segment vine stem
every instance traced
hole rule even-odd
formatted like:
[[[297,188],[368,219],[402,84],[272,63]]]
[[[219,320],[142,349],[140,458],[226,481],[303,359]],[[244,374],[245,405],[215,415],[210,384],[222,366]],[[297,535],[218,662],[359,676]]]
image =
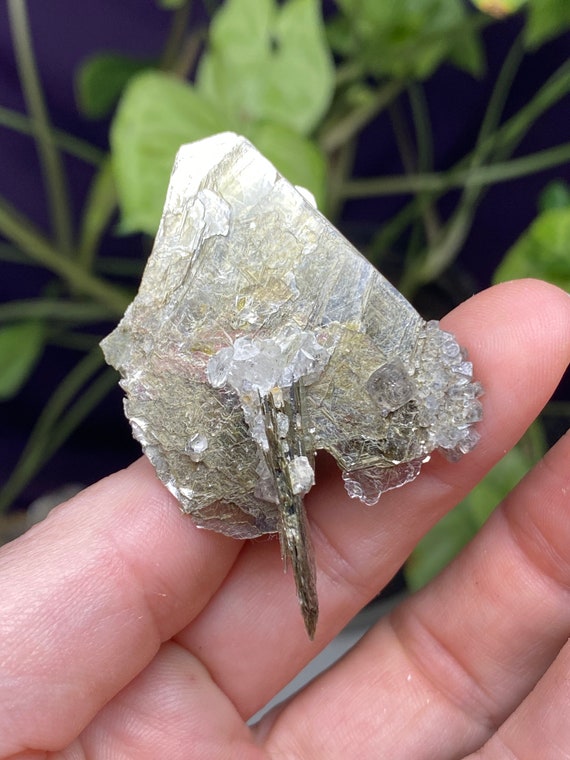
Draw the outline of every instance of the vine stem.
[[[462,197],[439,242],[432,244],[422,260],[415,259],[413,265],[406,265],[399,287],[411,299],[418,287],[436,277],[453,259],[469,231],[476,208],[486,184],[514,178],[553,166],[567,160],[567,144],[552,149],[518,159],[506,161],[539,116],[567,94],[570,89],[570,62],[563,63],[539,89],[530,101],[491,134],[487,132],[500,118],[502,107],[518,65],[518,51],[516,47],[508,55],[492,96],[492,115],[485,116],[475,149],[465,156],[446,174],[434,175],[424,174],[409,178],[376,178],[383,182],[387,179],[398,181],[390,189],[376,185],[373,193],[401,192],[406,194],[424,190],[431,193],[434,200],[455,185],[451,178],[471,177],[465,180]],[[375,248],[379,254],[398,237],[421,210],[418,197],[414,197],[378,237]],[[361,190],[366,189],[367,195],[372,189],[371,185],[365,189],[360,179],[358,191],[351,181],[348,186],[350,197],[363,197]],[[496,164],[483,166],[483,161],[495,160]],[[418,183],[412,189],[404,183]]]
[[[117,195],[111,160],[108,156],[103,162],[92,180],[82,215],[78,239],[78,250],[77,259],[78,263],[86,272],[93,269],[98,249],[103,235],[117,207]]]
[[[35,229],[32,224],[4,199],[0,198],[0,232],[14,243],[32,259],[49,270],[59,275],[71,286],[76,290],[90,296],[95,300],[109,307],[115,315],[121,316],[130,300],[128,295],[118,288],[100,279],[91,273],[84,270],[78,263],[64,255],[54,247]]]
[[[335,151],[357,134],[370,120],[376,116],[404,90],[403,84],[398,81],[391,81],[381,87],[377,92],[375,97],[369,102],[356,108],[329,126],[324,128],[319,137],[319,143],[322,149],[329,154]]]
[[[524,52],[518,39],[505,60],[482,124],[474,151],[457,166],[457,171],[467,167],[468,171],[458,205],[440,241],[430,248],[419,266],[407,268],[402,283],[403,291],[410,299],[419,286],[435,279],[453,261],[464,242],[472,225],[476,209],[483,195],[485,185],[542,170],[569,161],[568,144],[517,159],[505,161],[514,151],[527,131],[541,113],[567,93],[570,86],[570,66],[568,62],[559,67],[528,103],[497,130],[504,103]],[[484,166],[484,162],[492,159],[504,162],[497,172],[497,164]]]
[[[191,14],[192,6],[192,0],[188,0],[184,4],[177,8],[173,13],[170,31],[160,61],[160,67],[162,70],[169,71],[173,69],[179,54],[180,49],[182,45],[186,29]]]
[[[98,345],[72,369],[61,382],[43,409],[31,434],[22,455],[7,481],[0,491],[0,512],[4,512],[8,506],[40,468],[45,461],[72,431],[74,417],[69,418],[73,408],[65,410],[80,391],[99,371],[103,365],[103,356]],[[76,424],[83,419],[87,410],[83,401],[88,390],[76,400],[75,405],[80,404],[80,414],[75,415]],[[113,377],[113,385],[116,381],[116,374],[110,371],[104,375],[107,379],[104,388],[96,387],[96,391],[109,392],[111,385],[108,377]],[[86,400],[91,402],[91,407],[103,395],[97,394],[97,398],[93,399],[88,396]]]
[[[417,162],[418,170],[422,173],[433,171],[434,148],[433,143],[433,134],[428,105],[423,87],[418,83],[411,83],[407,91],[415,134],[415,140],[417,148]],[[433,198],[430,193],[418,193],[417,198],[419,210],[422,218],[426,241],[429,245],[433,245],[440,234],[441,224],[437,208]]]
[[[102,162],[105,155],[103,151],[86,141],[62,130],[52,128],[51,133],[55,144],[58,148],[90,165],[99,166]],[[28,116],[8,108],[0,106],[0,125],[22,134],[30,136],[34,136],[34,125]]]
[[[429,173],[403,176],[399,175],[359,180],[346,181],[341,191],[344,198],[362,198],[381,195],[414,194],[422,192],[440,193],[458,187],[480,187],[490,184],[508,181],[559,165],[570,160],[570,142],[519,158],[471,169],[453,170],[446,173]]]
[[[0,324],[13,321],[34,319],[51,320],[59,322],[76,322],[89,324],[109,319],[109,309],[97,303],[81,301],[65,301],[48,298],[14,300],[4,303],[0,303]]]
[[[61,158],[55,144],[33,53],[27,10],[26,0],[8,0],[8,13],[19,73],[26,102],[34,128],[34,134],[40,160],[54,232],[58,247],[70,257],[73,249],[72,238],[72,228],[66,183]]]

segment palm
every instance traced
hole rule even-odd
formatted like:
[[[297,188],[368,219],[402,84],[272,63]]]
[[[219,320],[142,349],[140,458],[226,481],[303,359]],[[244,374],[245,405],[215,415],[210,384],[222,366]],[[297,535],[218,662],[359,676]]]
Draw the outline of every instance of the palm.
[[[461,758],[481,747],[476,757],[568,757],[570,734],[567,718],[570,615],[567,596],[570,579],[569,474],[570,439],[566,435],[512,494],[451,569],[377,625],[347,657],[251,732],[244,721],[266,703],[390,578],[425,531],[452,507],[519,438],[553,391],[570,355],[570,300],[560,291],[540,283],[524,282],[491,289],[457,309],[445,322],[468,347],[486,391],[481,444],[456,466],[435,459],[412,485],[384,496],[378,508],[366,508],[348,500],[331,465],[326,460],[307,502],[318,563],[321,612],[315,643],[308,642],[296,604],[291,577],[284,575],[275,541],[242,543],[194,528],[179,512],[144,460],[89,489],[2,552],[0,562],[3,596],[2,635],[0,639],[0,757],[36,758],[53,751],[57,757],[216,758]]]

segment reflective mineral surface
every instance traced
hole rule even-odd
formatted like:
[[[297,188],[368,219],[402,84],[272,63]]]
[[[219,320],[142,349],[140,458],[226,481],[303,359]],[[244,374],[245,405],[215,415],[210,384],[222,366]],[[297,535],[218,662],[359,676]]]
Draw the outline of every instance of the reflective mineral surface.
[[[479,439],[472,425],[481,419],[480,385],[472,380],[472,365],[452,335],[440,329],[436,322],[425,322],[397,290],[387,282],[314,207],[306,192],[294,187],[243,137],[225,133],[180,148],[175,162],[160,228],[138,294],[116,329],[101,343],[108,362],[119,370],[131,427],[158,475],[198,526],[243,539],[278,532],[283,556],[291,563],[307,631],[313,637],[318,614],[315,575],[303,497],[313,485],[315,451],[328,450],[340,465],[348,494],[372,506],[384,492],[413,480],[435,449],[453,460],[468,452]]]

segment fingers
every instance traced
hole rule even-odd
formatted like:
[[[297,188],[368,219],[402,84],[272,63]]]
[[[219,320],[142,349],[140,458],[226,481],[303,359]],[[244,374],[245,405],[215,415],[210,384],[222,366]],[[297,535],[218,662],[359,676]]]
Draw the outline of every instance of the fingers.
[[[570,346],[570,300],[565,293],[543,283],[524,281],[493,288],[462,305],[445,321],[445,327],[455,332],[470,351],[476,374],[486,388],[481,444],[458,464],[451,464],[435,456],[415,483],[384,495],[377,507],[367,508],[347,498],[337,472],[317,473],[318,487],[308,495],[307,503],[319,571],[318,586],[321,609],[315,645],[308,643],[297,608],[292,578],[283,574],[277,546],[267,542],[251,544],[243,552],[224,585],[193,624],[176,639],[203,657],[208,669],[245,716],[249,716],[274,695],[363,604],[375,595],[394,573],[421,537],[445,511],[451,508],[518,439],[552,393],[568,361]]]
[[[54,511],[45,521],[0,551],[0,581],[2,589],[2,614],[0,622],[0,757],[15,754],[28,748],[57,749],[67,745],[103,705],[149,663],[163,642],[195,616],[219,585],[241,549],[241,543],[196,528],[181,515],[176,502],[156,478],[149,463],[142,459],[130,468],[95,485]]]
[[[277,543],[268,541],[249,543],[240,556],[241,543],[192,527],[144,461],[82,493],[75,501],[55,511],[46,522],[0,552],[0,577],[3,593],[0,627],[0,699],[5,708],[0,715],[0,754],[12,754],[36,747],[55,750],[68,744],[90,718],[150,662],[161,643],[201,613],[194,628],[186,628],[178,640],[204,660],[215,681],[226,690],[244,715],[256,711],[319,647],[308,643],[297,608],[291,576],[283,576]],[[322,610],[318,633],[322,645],[393,573],[417,539],[513,444],[550,394],[568,360],[568,297],[541,283],[518,283],[496,288],[471,300],[452,315],[447,325],[470,347],[478,375],[486,385],[484,438],[477,450],[456,466],[434,461],[414,484],[384,497],[377,509],[368,509],[348,500],[337,477],[330,478],[308,498],[320,571],[319,586]],[[224,588],[213,595],[227,576]]]
[[[270,724],[263,727],[270,751],[288,756],[293,746],[300,756],[313,757],[317,748],[327,758],[386,756],[395,759],[459,758],[481,746],[526,696],[553,661],[570,634],[570,607],[567,600],[570,583],[570,523],[568,519],[570,486],[570,434],[566,436],[521,483],[457,560],[435,581],[376,626],[342,662],[311,685]],[[567,725],[561,730],[560,710],[566,715],[569,695],[567,672],[569,653],[565,652],[537,689],[507,721],[479,757],[567,758],[570,736]],[[559,742],[567,754],[549,753],[549,742]]]
[[[141,760],[163,758],[170,760],[185,760],[189,757],[222,760],[253,760],[267,756],[253,746],[250,732],[229,700],[219,690],[201,664],[186,651],[171,642],[164,645],[150,665],[106,706],[74,744],[67,749],[70,756],[93,757],[108,757],[114,760]]]
[[[568,720],[568,706],[570,702],[570,683],[568,677],[570,670],[570,648],[567,644],[555,662],[532,692],[489,740],[481,750],[469,756],[469,760],[503,760],[507,757],[514,757],[523,760],[538,758],[548,758],[548,760],[567,760],[570,750],[570,724]]]

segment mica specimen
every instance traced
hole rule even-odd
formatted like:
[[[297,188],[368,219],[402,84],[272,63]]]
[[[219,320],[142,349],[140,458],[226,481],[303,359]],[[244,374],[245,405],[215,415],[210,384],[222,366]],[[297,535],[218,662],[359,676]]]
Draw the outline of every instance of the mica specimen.
[[[317,450],[329,451],[341,467],[347,493],[367,504],[375,504],[382,493],[413,480],[435,449],[453,460],[470,451],[479,437],[471,425],[481,419],[480,385],[472,380],[472,365],[452,335],[441,330],[436,322],[425,322],[399,292],[315,209],[306,191],[292,186],[245,138],[225,132],[180,148],[175,162],[160,227],[137,295],[117,328],[101,343],[108,362],[119,370],[126,395],[125,410],[135,435],[163,482],[198,526],[243,539],[278,532],[284,558],[291,562],[307,632],[313,637],[318,613],[314,564],[302,498],[314,484],[314,457]]]

